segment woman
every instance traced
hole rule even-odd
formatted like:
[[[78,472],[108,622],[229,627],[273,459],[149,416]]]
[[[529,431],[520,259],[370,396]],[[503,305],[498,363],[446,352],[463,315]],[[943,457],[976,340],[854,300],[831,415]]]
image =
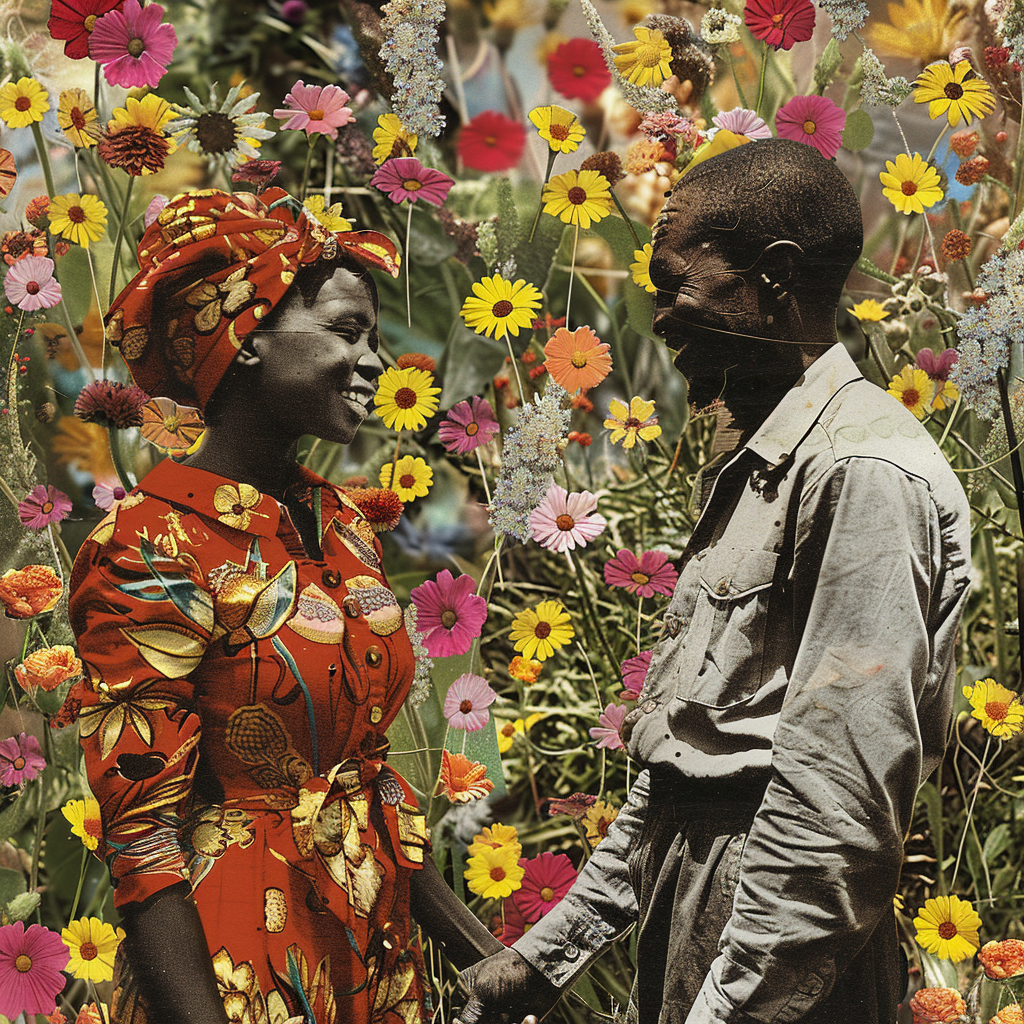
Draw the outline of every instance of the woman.
[[[354,504],[339,490],[295,463],[297,441],[305,433],[347,444],[370,409],[381,365],[377,352],[377,296],[368,267],[399,273],[393,244],[377,232],[329,233],[278,188],[259,197],[209,191],[178,197],[164,209],[139,244],[140,272],[112,306],[106,332],[145,391],[203,407],[208,426],[200,449],[183,465],[165,459],[96,529],[79,552],[72,580],[71,614],[87,676],[81,690],[80,730],[90,784],[101,806],[106,857],[127,936],[115,986],[115,1022],[415,1022],[422,1019],[426,987],[409,901],[458,967],[500,946],[441,881],[430,859],[424,821],[408,785],[386,765],[387,731],[409,689],[415,665],[400,610],[382,572],[380,544]]]

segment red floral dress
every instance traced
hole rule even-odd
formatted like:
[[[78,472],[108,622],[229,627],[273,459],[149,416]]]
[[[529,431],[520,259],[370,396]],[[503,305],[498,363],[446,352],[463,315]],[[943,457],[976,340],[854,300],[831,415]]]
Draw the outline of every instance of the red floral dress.
[[[285,507],[252,487],[169,461],[161,462],[93,532],[79,553],[72,578],[71,615],[85,669],[79,724],[90,784],[101,806],[104,835],[99,852],[107,858],[119,907],[187,879],[193,889],[229,1020],[256,1024],[277,1024],[300,1014],[321,1024],[375,1022],[414,1024],[424,1016],[423,966],[409,917],[409,874],[421,865],[427,843],[423,819],[408,785],[386,765],[386,731],[410,689],[415,663],[400,609],[382,573],[380,544],[354,504],[340,491],[306,471],[299,496],[318,524],[322,559],[309,558]],[[144,1021],[126,969],[116,989],[115,1021]]]

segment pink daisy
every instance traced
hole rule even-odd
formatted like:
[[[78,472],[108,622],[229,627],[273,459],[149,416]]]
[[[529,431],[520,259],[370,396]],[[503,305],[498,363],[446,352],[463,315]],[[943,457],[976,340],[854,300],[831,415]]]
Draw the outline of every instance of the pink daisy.
[[[624,689],[619,695],[622,700],[638,700],[643,687],[653,653],[652,651],[644,651],[639,654],[622,662],[621,667]]]
[[[511,896],[502,901],[502,915],[505,923],[499,940],[506,946],[510,946],[525,934],[528,929],[528,923],[516,906]]]
[[[646,598],[652,597],[656,594],[671,596],[678,578],[678,574],[663,552],[649,551],[639,557],[627,549],[620,549],[614,557],[604,564],[604,580],[609,585],[626,589],[629,593]]]
[[[20,785],[33,779],[46,767],[46,762],[42,754],[38,739],[23,732],[17,737],[10,737],[0,742],[0,784],[7,786]]]
[[[23,922],[19,921],[0,928],[0,1013],[12,1020],[24,1012],[27,1016],[52,1013],[57,996],[65,986],[66,980],[61,972],[70,961],[70,952],[58,933],[38,924],[31,924],[26,928]]]
[[[126,88],[135,88],[145,86],[156,87],[165,73],[177,43],[176,33],[172,25],[162,23],[164,8],[154,2],[142,8],[138,0],[126,0],[123,9],[110,11],[96,21],[89,42],[89,56],[103,67],[105,77],[109,84]]]
[[[599,726],[590,728],[589,733],[592,739],[596,741],[596,747],[611,750],[622,749],[624,745],[621,738],[620,733],[623,721],[627,713],[627,706],[609,703],[599,717]]]
[[[428,580],[412,590],[410,596],[417,610],[417,627],[424,635],[423,642],[430,657],[446,657],[468,653],[474,639],[479,636],[487,615],[486,600],[474,593],[476,583],[467,573],[454,578],[449,570],[441,570],[433,581]]]
[[[738,107],[728,111],[719,113],[712,118],[713,124],[720,128],[748,138],[754,140],[772,138],[772,132],[763,119],[753,111],[742,107]]]
[[[61,522],[71,510],[72,504],[67,495],[52,486],[36,485],[18,505],[18,517],[24,525],[34,529],[41,529],[53,523]]]
[[[840,147],[846,119],[846,112],[825,96],[795,96],[779,109],[776,115],[776,129],[778,137],[804,143],[814,147],[826,158],[832,158]]]
[[[318,133],[324,134],[333,140],[337,138],[337,129],[355,120],[351,108],[346,105],[350,98],[349,94],[338,86],[331,84],[325,86],[307,85],[299,79],[285,98],[285,107],[274,111],[274,117],[286,121],[282,130],[304,130],[308,137]]]
[[[92,491],[92,497],[95,504],[100,508],[108,512],[123,501],[128,493],[121,485],[110,485],[101,482],[96,484]]]
[[[475,396],[468,400],[459,402],[450,409],[438,429],[440,440],[450,453],[466,454],[487,443],[499,432],[500,428],[490,404],[486,399]]]
[[[511,898],[527,923],[534,923],[547,914],[565,895],[576,880],[577,873],[569,857],[564,854],[554,854],[545,850],[535,858],[520,860],[520,864],[525,870],[520,889],[516,890]]]
[[[451,727],[468,731],[477,731],[483,728],[489,720],[488,708],[498,695],[481,676],[465,672],[455,680],[449,688],[444,703],[443,711],[446,719]]]
[[[584,546],[603,532],[607,524],[605,518],[596,512],[597,498],[589,491],[567,493],[565,489],[553,483],[539,506],[531,514],[529,520],[532,538],[549,550],[562,552]]]
[[[414,157],[400,157],[386,160],[370,179],[370,184],[388,196],[395,204],[404,201],[415,202],[421,199],[438,207],[444,204],[454,180],[441,172],[424,166]]]
[[[52,260],[44,256],[28,255],[17,261],[9,268],[4,280],[4,291],[10,302],[29,312],[52,307],[61,301],[61,286],[53,276],[55,267]]]

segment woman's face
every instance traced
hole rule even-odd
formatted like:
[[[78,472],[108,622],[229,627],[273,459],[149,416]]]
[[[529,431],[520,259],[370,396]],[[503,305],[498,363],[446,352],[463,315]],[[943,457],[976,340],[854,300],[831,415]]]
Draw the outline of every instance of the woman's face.
[[[373,407],[376,382],[383,369],[377,354],[378,344],[376,295],[371,282],[340,265],[308,306],[298,286],[292,288],[278,308],[270,329],[254,334],[253,345],[261,363],[249,398],[266,410],[276,429],[295,437],[308,434],[347,445]]]

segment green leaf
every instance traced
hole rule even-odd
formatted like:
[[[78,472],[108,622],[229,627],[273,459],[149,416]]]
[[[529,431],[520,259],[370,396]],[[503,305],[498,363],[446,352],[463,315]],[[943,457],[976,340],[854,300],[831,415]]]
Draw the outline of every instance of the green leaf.
[[[831,84],[842,62],[842,56],[836,39],[832,36],[815,65],[814,72],[814,80],[820,95]]]
[[[0,905],[7,905],[18,896],[25,893],[27,887],[23,874],[19,871],[8,868],[0,868]]]
[[[990,865],[1003,853],[1008,849],[1012,841],[1012,832],[1009,823],[1004,822],[999,824],[989,833],[984,842],[983,851],[986,862]]]
[[[435,216],[414,206],[411,223],[410,260],[413,267],[436,266],[453,255],[459,246],[446,232]],[[403,268],[403,272],[408,272],[410,268]]]
[[[17,896],[8,903],[5,912],[7,917],[11,922],[24,921],[35,912],[41,901],[41,895],[36,892],[24,892]]]
[[[936,869],[938,873],[938,890],[943,893],[945,889],[942,866],[944,860],[943,837],[943,821],[942,798],[934,784],[930,782],[923,783],[918,792],[918,797],[925,805],[927,819],[936,854]]]
[[[508,349],[505,343],[476,334],[468,329],[460,318],[455,318],[452,323],[444,350],[438,363],[437,374],[442,383],[441,408],[446,409],[469,396],[480,394],[494,376],[500,372]]]
[[[503,264],[512,256],[520,240],[520,228],[518,214],[514,200],[511,184],[507,177],[500,177],[497,182],[498,198],[498,214],[496,226],[497,252],[498,263]]]
[[[862,109],[856,109],[848,113],[842,136],[842,145],[844,149],[855,152],[865,149],[870,145],[874,137],[875,131],[873,122],[869,114]]]
[[[959,990],[959,986],[956,968],[949,960],[941,960],[923,949],[919,949],[925,984],[929,987],[947,987]]]

